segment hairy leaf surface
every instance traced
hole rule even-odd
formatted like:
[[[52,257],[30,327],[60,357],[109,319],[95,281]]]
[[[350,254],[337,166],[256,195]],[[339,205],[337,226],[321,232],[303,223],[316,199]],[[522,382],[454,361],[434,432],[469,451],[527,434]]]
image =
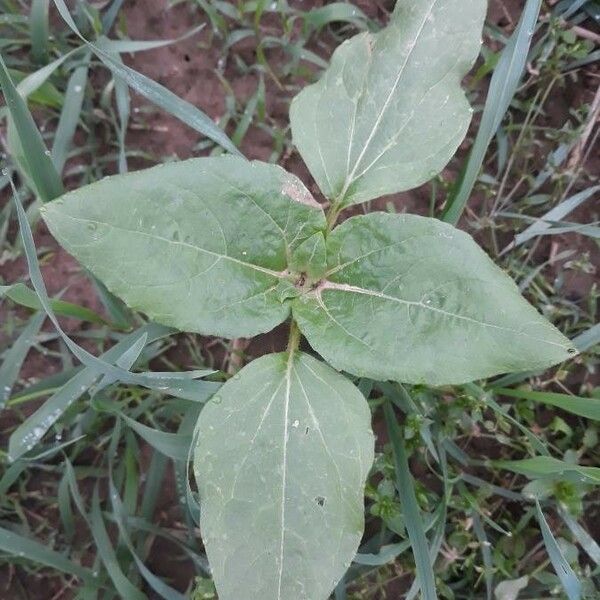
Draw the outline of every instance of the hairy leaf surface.
[[[464,137],[471,119],[471,109],[460,86],[461,80],[476,59],[481,42],[481,32],[487,4],[486,0],[399,0],[388,27],[378,34],[363,33],[342,44],[334,53],[330,66],[319,82],[306,88],[293,100],[291,111],[293,140],[325,196],[347,205],[366,201],[383,195],[413,188],[428,180],[445,166]]]
[[[305,354],[282,353],[263,357],[251,363],[221,388],[216,398],[203,409],[198,426],[198,444],[195,451],[194,466],[201,497],[201,529],[220,600],[325,600],[353,558],[363,532],[363,496],[365,480],[373,460],[373,436],[370,425],[370,411],[362,394],[346,379],[323,363]]]
[[[232,157],[195,159],[162,165],[151,169],[105,179],[70,193],[44,207],[44,219],[59,242],[130,306],[146,313],[154,320],[183,330],[230,337],[255,335],[269,330],[287,318],[290,309],[277,290],[294,250],[326,224],[322,210],[299,180],[279,167]]]
[[[353,217],[334,230],[327,240],[328,268],[326,278],[317,288],[294,301],[293,314],[313,348],[335,367],[360,376],[414,383],[442,384],[461,383],[501,373],[549,367],[572,356],[576,351],[563,335],[524,300],[515,284],[467,234],[437,220],[411,215],[372,214]]]

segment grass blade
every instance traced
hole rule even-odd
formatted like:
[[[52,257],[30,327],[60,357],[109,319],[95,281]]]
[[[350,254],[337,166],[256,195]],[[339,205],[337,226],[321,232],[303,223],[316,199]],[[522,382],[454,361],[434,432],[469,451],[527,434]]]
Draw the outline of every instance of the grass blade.
[[[63,0],[53,0],[63,19],[72,30],[96,55],[115,75],[123,79],[129,86],[152,102],[223,147],[226,150],[236,155],[242,155],[227,136],[215,123],[211,118],[194,106],[176,95],[160,84],[121,63],[99,47],[86,40],[79,31],[69,12],[67,7]]]
[[[409,468],[408,461],[402,438],[402,435],[390,402],[385,402],[384,407],[385,418],[393,450],[398,491],[403,509],[405,524],[413,550],[415,560],[417,577],[420,587],[423,600],[437,600],[433,569],[430,561],[428,545],[420,510],[416,499],[413,480]]]
[[[136,552],[132,542],[125,526],[127,520],[127,516],[121,499],[111,477],[109,479],[110,495],[113,511],[121,536],[132,556],[140,573],[153,590],[166,600],[187,600],[184,596],[168,585],[151,572],[144,564]]]
[[[93,492],[92,505],[89,517],[89,525],[96,544],[97,550],[108,573],[121,597],[133,600],[147,600],[146,595],[139,591],[124,574],[121,569],[114,549],[109,538],[101,512],[99,496],[97,486]]]
[[[88,569],[73,562],[61,554],[36,541],[30,539],[19,535],[4,528],[0,528],[0,550],[4,551],[11,557],[25,558],[35,563],[44,565],[56,570],[73,575],[82,580],[90,582],[94,579],[93,573]]]
[[[542,535],[550,560],[561,582],[569,600],[580,600],[581,596],[581,583],[562,553],[562,552],[548,525],[540,506],[539,501],[536,500],[536,512]]]
[[[598,323],[573,339],[573,346],[581,353],[586,352],[594,346],[600,343],[600,323]]]
[[[494,569],[493,560],[490,544],[487,539],[486,533],[478,513],[475,511],[471,511],[471,516],[473,520],[473,529],[478,539],[484,564],[484,574],[486,586],[486,600],[492,600],[493,596],[493,573]]]
[[[45,319],[45,314],[41,313],[32,317],[19,336],[12,345],[5,353],[3,362],[0,366],[0,409],[4,407],[11,394],[14,385],[17,380],[22,364],[35,341],[35,337],[39,331]]]
[[[75,401],[85,394],[101,375],[101,371],[93,367],[85,367],[67,382],[57,391],[34,413],[27,418],[10,436],[8,453],[11,460],[16,460],[35,446],[43,437],[49,429]],[[149,342],[159,339],[171,332],[168,328],[151,324],[129,335],[103,354],[101,358],[106,361],[115,361],[132,346],[136,343],[140,336],[147,335]]]
[[[460,177],[450,195],[442,215],[443,220],[452,224],[457,224],[465,208],[479,174],[487,149],[503,118],[518,87],[527,59],[528,53],[541,5],[541,0],[527,0],[525,7],[518,25],[505,47],[492,76],[487,98],[478,132],[472,149]]]
[[[102,17],[102,29],[104,34],[107,34],[112,27],[120,10],[124,0],[113,0],[113,1]]]
[[[90,514],[88,515],[77,484],[76,474],[72,465],[68,459],[64,461],[66,469],[65,474],[69,483],[72,498],[80,513],[87,523],[96,544],[97,553],[105,567],[110,578],[121,597],[133,600],[147,600],[146,595],[139,591],[135,587],[123,573],[120,567],[105,526],[101,511],[97,486],[94,490]]]
[[[53,299],[50,302],[51,307],[57,315],[73,318],[101,325],[108,325],[107,321],[93,311],[84,307],[69,302]],[[18,283],[8,286],[0,286],[0,298],[6,297],[15,303],[34,310],[40,310],[43,308],[36,293],[23,283]]]
[[[57,171],[62,173],[67,157],[77,126],[81,112],[84,96],[84,91],[87,84],[88,74],[88,66],[86,64],[75,69],[69,79],[65,96],[65,99],[56,131],[51,156]],[[89,61],[90,54],[85,57],[85,62]]]
[[[49,31],[48,23],[49,13],[49,0],[32,0],[29,21],[30,28],[31,48],[32,54],[35,62],[42,63],[47,60]]]
[[[0,55],[0,86],[4,94],[12,122],[16,130],[19,142],[23,151],[23,161],[41,199],[46,202],[60,196],[64,191],[60,177],[54,166],[44,142],[25,101],[21,96],[14,85],[3,60]]]
[[[582,483],[587,483],[593,485],[600,485],[600,467],[583,466],[566,462],[549,456],[536,456],[536,457],[519,460],[503,460],[493,461],[493,464],[506,469],[533,479],[538,478],[552,477],[569,478]]]
[[[177,461],[187,461],[188,457],[188,453],[192,440],[192,436],[170,433],[155,429],[142,424],[122,413],[118,413],[121,418],[152,447],[166,456]]]
[[[569,529],[578,542],[588,555],[596,564],[600,566],[600,546],[582,526],[565,510],[559,508],[559,513]]]
[[[510,397],[519,398],[554,406],[571,413],[593,420],[600,421],[600,399],[590,398],[558,393],[533,391],[521,389],[496,388],[495,393]]]
[[[600,190],[600,186],[594,186],[576,194],[565,200],[553,208],[522,232],[516,235],[514,242],[509,248],[516,247],[524,243],[537,236],[542,235],[547,232],[552,227],[552,223],[560,221],[588,199]]]

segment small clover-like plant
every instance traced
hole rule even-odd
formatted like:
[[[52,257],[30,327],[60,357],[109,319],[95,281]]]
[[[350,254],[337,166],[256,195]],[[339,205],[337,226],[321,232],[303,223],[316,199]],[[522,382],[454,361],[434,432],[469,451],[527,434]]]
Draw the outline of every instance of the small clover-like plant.
[[[348,219],[336,227],[337,218],[345,207],[423,184],[447,164],[467,131],[472,111],[459,84],[478,56],[486,0],[399,0],[388,27],[377,34],[363,33],[340,45],[320,81],[299,93],[291,107],[293,140],[330,205],[326,213],[299,179],[279,167],[229,156],[193,159],[106,179],[68,194],[44,207],[44,219],[59,242],[130,306],[157,321],[185,331],[229,337],[252,337],[291,319],[288,351],[256,359],[229,380],[203,409],[197,427],[194,468],[201,499],[201,529],[220,600],[324,600],[352,561],[363,532],[363,489],[375,452],[368,405],[359,390],[338,371],[362,377],[433,385],[462,383],[504,372],[545,368],[569,358],[574,352],[568,340],[523,299],[517,287],[466,234],[433,218],[377,212]],[[302,334],[323,361],[298,350]]]

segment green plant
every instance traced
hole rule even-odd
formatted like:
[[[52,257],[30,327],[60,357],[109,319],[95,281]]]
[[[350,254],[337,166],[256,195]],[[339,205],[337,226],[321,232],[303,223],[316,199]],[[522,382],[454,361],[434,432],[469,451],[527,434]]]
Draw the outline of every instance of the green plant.
[[[56,238],[116,294],[157,321],[183,330],[230,337],[253,337],[292,317],[288,351],[256,360],[233,377],[203,410],[197,425],[194,465],[202,502],[202,531],[220,598],[325,598],[354,556],[363,530],[363,487],[372,462],[373,444],[368,407],[357,387],[326,364],[298,350],[301,333],[329,364],[354,376],[434,385],[466,382],[498,373],[548,367],[576,354],[568,340],[523,300],[517,288],[467,235],[432,218],[376,213],[353,217],[335,227],[341,212],[353,205],[420,185],[444,167],[467,131],[471,112],[459,82],[477,56],[485,1],[407,2],[399,2],[389,27],[377,35],[361,34],[340,47],[320,82],[304,90],[293,103],[291,115],[293,138],[329,204],[326,213],[297,178],[277,167],[234,157],[196,159],[101,181],[46,204],[42,214]],[[400,490],[407,530],[418,557],[427,554],[424,532],[418,526],[418,507],[410,484]],[[429,564],[418,564],[423,595],[435,594]],[[397,472],[408,474],[403,448],[394,446]]]

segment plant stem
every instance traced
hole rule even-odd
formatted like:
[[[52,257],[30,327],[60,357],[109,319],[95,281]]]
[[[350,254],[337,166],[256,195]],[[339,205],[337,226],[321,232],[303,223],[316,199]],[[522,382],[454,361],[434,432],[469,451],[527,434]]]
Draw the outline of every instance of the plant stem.
[[[290,330],[287,349],[287,352],[291,354],[295,352],[298,349],[301,337],[301,333],[296,321],[292,318],[290,326]]]
[[[327,234],[331,232],[334,227],[341,212],[343,208],[338,201],[331,202],[331,204],[326,214],[327,229],[326,230]]]

